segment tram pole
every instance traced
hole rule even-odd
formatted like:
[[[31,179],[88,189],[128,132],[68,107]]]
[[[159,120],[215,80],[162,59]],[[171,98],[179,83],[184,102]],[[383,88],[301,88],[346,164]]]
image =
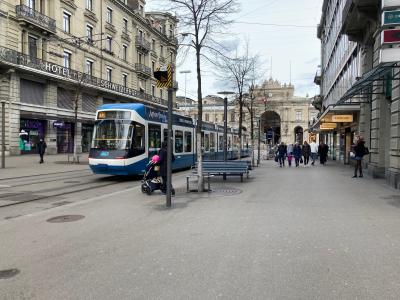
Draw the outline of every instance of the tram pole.
[[[169,85],[168,92],[168,128],[167,151],[167,178],[166,201],[166,207],[171,207],[171,203],[172,183],[172,146],[173,148],[172,142],[172,138],[173,134],[172,129],[172,123],[173,113],[172,115],[173,107],[173,83]],[[171,78],[175,78],[173,76],[174,69],[173,71],[173,66],[171,66]]]

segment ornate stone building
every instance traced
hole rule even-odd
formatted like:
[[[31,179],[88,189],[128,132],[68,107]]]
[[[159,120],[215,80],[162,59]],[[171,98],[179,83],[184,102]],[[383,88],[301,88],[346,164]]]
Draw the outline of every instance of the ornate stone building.
[[[290,144],[297,141],[302,142],[309,139],[308,128],[310,123],[316,116],[318,112],[311,104],[311,99],[306,97],[298,97],[294,95],[294,85],[281,84],[277,81],[271,79],[254,88],[255,99],[253,104],[255,135],[257,135],[259,120],[261,125],[261,139],[271,144],[275,144],[281,141]],[[223,125],[224,115],[223,98],[216,96],[208,96],[203,99],[203,121],[210,122],[214,122]],[[178,97],[177,102],[180,108],[181,113],[197,119],[197,102],[191,99],[186,99],[186,107],[184,97]],[[229,127],[238,128],[239,114],[239,109],[233,98],[228,103],[228,114],[227,119]],[[248,108],[244,108],[243,123],[244,133],[250,135],[250,116]]]
[[[167,106],[167,89],[157,89],[153,72],[156,67],[175,62],[177,43],[175,31],[177,19],[169,13],[145,12],[145,0],[2,0],[0,4],[0,100],[6,102],[6,146],[7,154],[36,153],[36,144],[40,138],[44,138],[48,146],[47,153],[72,152],[75,135],[78,151],[89,151],[96,107],[104,103],[133,102],[140,102],[156,106]],[[78,115],[77,128],[74,121],[75,107]]]
[[[294,95],[295,90],[293,85],[282,84],[276,80],[270,79],[255,87],[254,93],[256,97],[255,104],[255,116],[260,117],[261,128],[261,132],[265,134],[265,139],[270,143],[275,144],[279,142],[283,142],[287,144],[291,144],[297,142],[309,141],[310,137],[308,132],[308,128],[311,120],[316,116],[318,111],[311,105],[311,99],[307,97],[299,97]]]

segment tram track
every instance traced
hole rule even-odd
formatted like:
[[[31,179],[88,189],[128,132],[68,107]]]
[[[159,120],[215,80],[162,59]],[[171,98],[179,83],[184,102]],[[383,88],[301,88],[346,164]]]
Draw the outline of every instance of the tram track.
[[[88,191],[92,191],[97,189],[114,185],[120,184],[122,182],[111,182],[113,183],[108,183],[100,185],[94,185],[96,186],[82,188],[69,191],[65,191],[49,195],[37,195],[37,197],[34,197],[30,199],[22,201],[17,201],[10,203],[0,205],[0,208],[15,206],[27,203],[43,200],[56,197],[67,195],[71,195],[71,194],[83,192]],[[68,186],[64,188],[69,188],[72,186]],[[59,189],[50,189],[53,190],[61,190]]]

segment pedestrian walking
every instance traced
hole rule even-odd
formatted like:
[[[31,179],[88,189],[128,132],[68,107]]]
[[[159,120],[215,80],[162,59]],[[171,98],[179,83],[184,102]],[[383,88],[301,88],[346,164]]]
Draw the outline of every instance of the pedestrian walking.
[[[288,166],[291,167],[293,158],[293,153],[291,152],[290,151],[287,155],[288,162]]]
[[[285,166],[285,159],[287,155],[287,149],[286,145],[282,142],[281,143],[278,147],[277,153],[278,157],[278,162],[279,160],[280,167]]]
[[[364,137],[360,137],[357,142],[356,146],[354,148],[355,159],[356,163],[355,165],[354,176],[351,178],[357,178],[357,171],[359,171],[359,177],[363,177],[362,164],[363,156],[370,153],[367,147],[365,147],[365,142],[363,138]]]
[[[293,148],[293,155],[295,159],[295,166],[298,167],[299,167],[299,165],[302,155],[302,149],[299,143],[297,142],[296,142]]]
[[[318,146],[314,140],[310,143],[309,147],[310,145],[310,150],[311,158],[312,162],[311,165],[314,165],[318,154]]]
[[[325,165],[327,160],[327,157],[329,149],[328,145],[327,145],[321,141],[319,146],[318,149],[318,153],[320,157],[320,164]]]
[[[309,161],[309,159],[311,152],[311,148],[309,144],[308,145],[307,141],[304,141],[304,143],[302,149],[302,153],[304,160],[304,165],[308,165]]]
[[[167,154],[167,141],[164,141],[161,148],[159,152],[159,162],[158,164],[160,167],[159,173],[162,179],[161,192],[166,195],[167,187],[167,171],[168,173],[167,166],[167,159],[168,161]],[[172,194],[174,194],[174,190],[172,186],[171,185],[171,190]],[[172,153],[172,161],[176,160],[175,159],[174,155]]]
[[[45,153],[45,151],[47,147],[47,146],[43,139],[41,138],[37,145],[37,149],[40,157],[40,162],[38,163],[44,163],[43,157]]]

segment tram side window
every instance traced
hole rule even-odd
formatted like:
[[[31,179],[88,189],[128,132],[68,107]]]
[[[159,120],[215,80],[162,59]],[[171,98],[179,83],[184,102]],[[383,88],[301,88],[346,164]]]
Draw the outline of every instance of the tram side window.
[[[209,138],[209,134],[205,134],[204,145],[205,143],[205,151],[209,151],[210,149],[210,145],[209,141],[210,142]]]
[[[182,153],[183,151],[183,132],[178,130],[176,130],[175,133],[175,153]]]
[[[161,148],[161,126],[159,125],[150,124],[148,125],[149,131],[149,150],[151,151],[155,151]]]
[[[185,134],[185,152],[192,152],[192,133],[186,131]]]
[[[166,143],[168,134],[168,129],[164,129],[163,132],[163,141],[165,141]],[[173,139],[173,136],[172,137]]]
[[[134,132],[132,142],[132,149],[134,153],[134,155],[140,155],[144,153],[145,153],[145,129],[144,125],[138,124],[139,123],[134,123]]]
[[[215,133],[210,133],[210,147],[212,151],[215,151]]]
[[[224,139],[222,135],[220,135],[219,138],[219,151],[223,151],[224,143]]]

